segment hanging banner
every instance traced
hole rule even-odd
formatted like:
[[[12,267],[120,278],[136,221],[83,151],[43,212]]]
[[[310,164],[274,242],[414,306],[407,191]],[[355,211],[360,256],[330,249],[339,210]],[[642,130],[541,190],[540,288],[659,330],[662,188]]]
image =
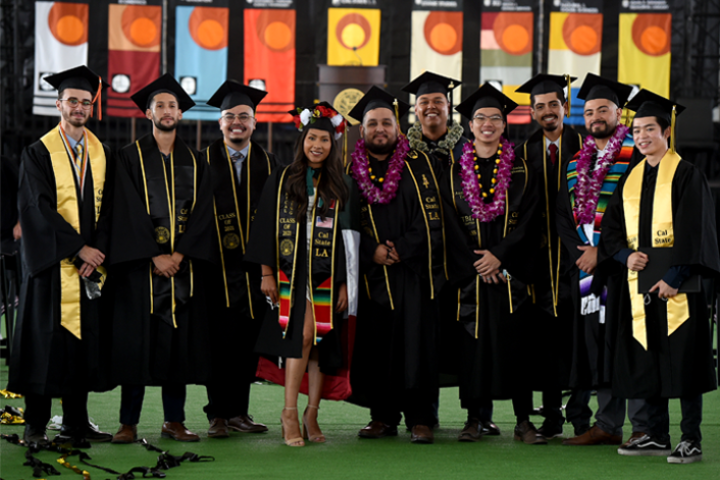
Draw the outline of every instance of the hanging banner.
[[[246,0],[246,7],[265,7],[263,8],[245,8],[244,13],[244,84],[269,92],[257,108],[256,117],[258,122],[292,122],[292,116],[287,112],[295,107],[296,29],[296,13],[293,2],[289,0]]]
[[[410,72],[409,81],[428,71],[452,78],[462,79],[463,7],[462,0],[455,0],[440,2],[433,0],[418,0],[413,4],[412,21]],[[461,87],[457,87],[453,92],[454,100],[456,105],[462,97]],[[415,96],[411,94],[410,101],[414,104]]]
[[[78,66],[87,64],[88,58],[88,43],[89,5],[85,3],[56,2],[38,1],[35,5],[35,68],[33,86],[33,114],[40,115],[59,116],[60,112],[56,108],[57,93],[51,85],[44,81],[44,77]]]
[[[548,64],[548,74],[569,74],[579,78],[572,84],[571,105],[571,116],[564,121],[573,125],[584,125],[583,115],[584,104],[582,100],[577,99],[577,95],[587,73],[600,74],[603,19],[602,10],[602,0],[587,0],[583,2],[579,2],[572,0],[554,0],[550,15]]]
[[[668,2],[660,0],[634,0],[629,2],[623,2],[620,8],[619,23],[618,82],[635,85],[639,88],[645,88],[666,98],[670,95],[671,37],[672,16],[670,12]]]
[[[175,29],[175,77],[197,105],[183,115],[183,119],[200,120],[218,120],[218,109],[205,105],[207,101],[227,78],[229,8],[227,8],[227,0],[178,0],[175,12],[176,16]],[[189,4],[197,4],[203,6],[194,6]]]
[[[355,8],[328,8],[328,22],[327,65],[344,66],[352,65],[361,66],[377,66],[379,62],[379,54],[381,9],[372,7],[380,7],[378,0],[332,0],[332,6],[351,5]]]
[[[107,91],[107,114],[112,116],[145,118],[144,113],[139,110],[130,97],[136,92],[160,76],[162,24],[162,0],[156,0],[145,5],[132,5],[110,4],[108,11],[108,66],[107,79],[110,85]]]
[[[532,76],[532,62],[534,31],[534,15],[531,7],[535,2],[528,0],[510,1],[506,0],[484,1],[481,17],[480,48],[480,83],[489,82],[518,104],[518,108],[508,115],[508,124],[526,124],[531,122],[529,95],[519,94],[514,91]]]

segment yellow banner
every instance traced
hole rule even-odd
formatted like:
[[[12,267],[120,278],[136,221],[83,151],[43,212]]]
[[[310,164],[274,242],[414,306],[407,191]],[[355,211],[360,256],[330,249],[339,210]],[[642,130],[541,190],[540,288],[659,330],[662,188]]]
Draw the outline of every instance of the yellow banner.
[[[672,17],[670,13],[653,14],[621,13],[619,19],[618,81],[623,83],[637,85],[667,98],[670,92],[671,44],[671,25]]]
[[[374,9],[329,8],[328,13],[328,39],[327,64],[338,66],[360,65],[365,66],[377,66],[379,62],[379,49],[381,10]]]

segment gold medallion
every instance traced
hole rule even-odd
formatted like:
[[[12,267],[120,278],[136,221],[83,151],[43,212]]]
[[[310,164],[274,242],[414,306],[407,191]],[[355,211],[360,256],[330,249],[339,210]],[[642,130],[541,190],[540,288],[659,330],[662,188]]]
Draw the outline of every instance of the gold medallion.
[[[167,243],[170,239],[170,233],[167,228],[163,226],[155,227],[155,239],[158,244],[163,244]]]
[[[355,119],[349,116],[349,112],[354,108],[357,103],[364,95],[363,91],[353,88],[348,88],[338,93],[333,101],[333,107],[344,117],[356,123],[361,123],[361,119]]]
[[[294,249],[294,245],[292,241],[288,239],[284,239],[280,244],[280,251],[282,256],[288,256],[292,254]]]
[[[237,248],[240,244],[240,239],[238,235],[234,233],[229,233],[223,237],[223,246],[227,249],[231,250]]]

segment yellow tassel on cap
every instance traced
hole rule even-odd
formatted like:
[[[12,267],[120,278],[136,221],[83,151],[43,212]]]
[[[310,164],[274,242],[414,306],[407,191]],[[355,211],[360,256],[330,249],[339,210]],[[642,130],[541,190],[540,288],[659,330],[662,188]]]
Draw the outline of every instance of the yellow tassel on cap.
[[[676,113],[676,105],[673,105],[671,116],[670,145],[670,150],[672,153],[676,153],[675,136]]]
[[[403,135],[403,133],[400,126],[399,111],[399,103],[397,99],[394,99],[393,103],[397,124],[399,133]]]

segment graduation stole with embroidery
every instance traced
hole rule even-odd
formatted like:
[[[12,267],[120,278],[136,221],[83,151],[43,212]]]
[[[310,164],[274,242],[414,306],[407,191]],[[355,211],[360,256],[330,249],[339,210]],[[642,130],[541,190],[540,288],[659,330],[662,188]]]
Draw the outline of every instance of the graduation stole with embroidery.
[[[515,229],[520,217],[520,206],[527,183],[527,167],[523,159],[519,159],[511,170],[512,180],[505,199],[505,211],[504,216],[498,216],[493,222],[504,222],[503,238]],[[469,203],[465,198],[460,171],[461,166],[458,161],[451,166],[450,178],[454,208],[471,237],[476,241],[478,249],[488,249],[483,243],[481,232],[481,222],[473,217],[473,211]],[[471,288],[458,289],[458,320],[460,320],[461,312],[461,304],[474,304],[475,324],[475,338],[477,338],[477,329],[479,322],[479,293],[480,283],[477,274]],[[508,294],[510,302],[510,314],[520,305],[518,295],[513,296],[513,284],[518,282],[513,280],[508,274]],[[516,193],[511,190],[522,185],[522,190]]]
[[[652,227],[652,248],[673,248],[674,244],[672,201],[672,182],[681,159],[677,153],[668,150],[660,162],[658,168],[657,180],[653,198]],[[629,174],[623,189],[623,205],[628,247],[637,251],[639,244],[640,206],[646,159],[642,160]],[[638,292],[638,272],[628,269],[628,281],[632,310],[632,324],[633,336],[647,351],[647,337],[644,295]],[[682,293],[667,299],[668,336],[675,332],[689,317],[689,306],[686,294]]]
[[[84,129],[85,151],[82,167],[83,173],[78,174],[74,153],[65,139],[60,124],[40,139],[49,153],[55,178],[57,201],[57,211],[77,232],[81,234],[80,217],[80,209],[78,199],[78,188],[82,192],[85,178],[84,174],[89,160],[93,183],[93,199],[95,207],[95,224],[99,217],[102,200],[106,168],[106,159],[103,147],[98,138],[88,130]],[[61,325],[67,329],[77,338],[81,340],[81,279],[72,258],[62,259],[60,266],[61,292]],[[98,286],[102,287],[106,273],[104,267],[98,267],[98,271],[104,279]]]
[[[627,170],[632,156],[634,143],[631,137],[627,136],[624,140],[621,148],[614,163],[609,169],[603,181],[596,208],[593,226],[593,237],[588,239],[582,225],[576,223],[576,231],[583,244],[597,246],[599,241],[602,218],[608,203],[620,180]],[[585,315],[600,311],[601,315],[600,321],[604,324],[604,316],[603,312],[606,298],[606,288],[599,297],[591,292],[593,276],[580,270],[580,278],[581,314]],[[576,202],[575,187],[578,181],[577,162],[583,150],[580,150],[568,164],[566,175],[571,208],[574,213]]]
[[[338,211],[334,200],[330,206],[328,216],[323,219],[316,215],[319,199],[316,188],[316,201],[312,210],[311,230],[305,233],[311,238],[307,267],[315,334],[314,344],[318,343],[333,327],[334,285],[334,264],[336,240],[338,225]],[[279,322],[285,336],[289,326],[291,310],[294,303],[295,287],[295,271],[299,233],[297,221],[295,217],[297,206],[284,190],[284,181],[287,169],[283,172],[278,188],[278,196],[277,229],[276,233],[278,242],[277,261],[278,288],[280,297]],[[303,251],[299,254],[305,254],[305,243],[299,246]]]
[[[154,142],[146,151],[148,158],[144,159],[140,139],[136,143],[145,188],[146,208],[154,226],[155,240],[163,254],[171,255],[175,250],[175,246],[186,229],[188,220],[195,206],[197,187],[197,169],[196,158],[192,151],[176,139],[176,151],[172,151],[167,166]],[[188,260],[173,277],[167,278],[161,275],[152,275],[154,264],[150,263],[151,313],[159,317],[168,325],[177,328],[175,313],[178,306],[184,305],[193,294],[193,281],[192,260]],[[192,165],[185,165],[188,159],[192,160]],[[154,147],[153,155],[148,151]]]
[[[242,264],[254,210],[251,204],[251,189],[253,173],[265,173],[265,166],[258,165],[256,170],[252,161],[252,142],[249,146],[243,169],[245,191],[237,191],[236,172],[225,143],[221,141],[216,145],[211,145],[206,150],[207,161],[212,172],[212,182],[213,186],[215,222],[218,235],[220,256],[227,307],[235,306],[241,299],[241,290],[246,288],[251,318],[254,318],[249,276],[248,272],[238,266]],[[246,211],[241,213],[239,205],[239,195],[246,195]],[[267,174],[258,181],[263,182],[271,172],[269,159],[265,153]]]

